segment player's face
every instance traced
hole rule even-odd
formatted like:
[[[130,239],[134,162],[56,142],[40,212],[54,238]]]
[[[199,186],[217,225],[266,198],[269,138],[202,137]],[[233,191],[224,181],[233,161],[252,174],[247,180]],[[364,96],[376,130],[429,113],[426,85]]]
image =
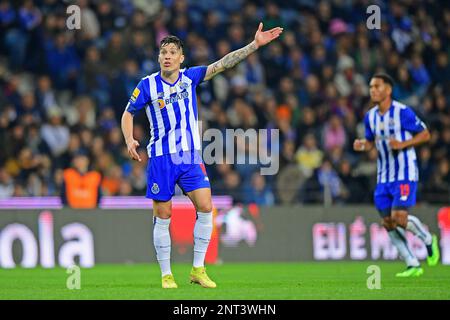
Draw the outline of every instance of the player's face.
[[[382,78],[372,78],[370,82],[370,95],[372,102],[377,103],[377,104],[383,101],[391,95],[392,90],[389,84],[385,83]]]
[[[161,47],[158,60],[162,71],[174,71],[179,70],[181,65],[184,60],[184,56],[180,48],[178,48],[173,42],[168,44]]]

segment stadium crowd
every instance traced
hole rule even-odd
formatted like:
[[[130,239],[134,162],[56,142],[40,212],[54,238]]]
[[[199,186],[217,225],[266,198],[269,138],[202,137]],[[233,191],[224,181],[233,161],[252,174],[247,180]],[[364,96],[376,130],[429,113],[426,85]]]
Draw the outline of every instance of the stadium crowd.
[[[450,197],[450,9],[447,1],[417,0],[391,1],[335,0],[317,2],[312,0],[253,1],[237,0],[218,1],[192,0],[82,0],[75,2],[81,9],[81,29],[68,30],[66,9],[70,1],[44,0],[0,1],[0,197],[60,195],[64,180],[63,170],[70,166],[73,158],[81,154],[88,156],[92,170],[102,173],[101,191],[103,195],[144,195],[146,188],[146,163],[133,162],[129,159],[120,128],[120,118],[131,93],[141,78],[158,70],[157,58],[159,40],[172,33],[185,41],[185,66],[206,65],[243,46],[252,40],[259,21],[263,21],[265,29],[284,26],[284,36],[255,53],[235,68],[217,76],[199,87],[200,115],[203,129],[217,128],[224,132],[226,128],[280,129],[280,140],[270,142],[280,156],[278,175],[261,176],[258,165],[217,164],[207,167],[214,194],[230,194],[236,202],[270,205],[277,203],[322,203],[327,196],[335,203],[369,203],[376,180],[376,150],[361,155],[352,151],[353,139],[363,136],[364,128],[362,121],[365,112],[371,107],[368,95],[368,83],[372,74],[379,71],[387,72],[395,79],[394,98],[413,107],[427,124],[432,134],[432,141],[417,150],[420,173],[419,202],[446,203]],[[142,157],[149,137],[147,116],[143,112],[135,117],[135,137],[140,141]],[[381,29],[368,30],[366,8],[375,2],[381,9]],[[236,156],[249,149],[240,145]]]

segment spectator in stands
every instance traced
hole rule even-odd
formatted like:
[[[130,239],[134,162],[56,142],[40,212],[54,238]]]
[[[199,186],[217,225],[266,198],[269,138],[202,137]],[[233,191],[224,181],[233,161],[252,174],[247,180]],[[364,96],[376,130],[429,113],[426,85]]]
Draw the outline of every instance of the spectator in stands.
[[[242,191],[241,179],[239,175],[236,171],[230,171],[224,174],[224,186],[221,193],[219,190],[218,194],[230,195],[233,199],[235,203],[243,203],[244,201],[244,195]]]
[[[363,93],[367,95],[368,93],[368,89],[367,82],[362,75],[355,71],[354,66],[354,61],[350,56],[344,55],[339,58],[337,65],[337,70],[338,72],[335,77],[334,81],[339,94],[345,97],[349,96],[357,85],[363,88]]]
[[[14,182],[12,178],[9,173],[4,169],[6,168],[1,167],[0,170],[0,199],[4,199],[13,196],[14,192]]]
[[[448,159],[441,159],[434,171],[431,180],[429,184],[424,186],[424,197],[431,202],[445,203],[450,197],[450,163]]]
[[[25,125],[29,125],[32,123],[40,123],[43,114],[36,103],[35,97],[33,93],[32,92],[28,92],[22,95],[21,104],[19,110],[19,117],[20,115],[22,121]]]
[[[127,58],[127,53],[122,34],[118,32],[114,32],[111,37],[106,50],[105,51],[105,59],[106,65],[109,71],[111,76],[116,72]]]
[[[333,167],[330,161],[327,159],[325,159],[321,166],[317,171],[316,178],[324,193],[324,201],[329,201],[325,198],[330,197],[330,200],[334,202],[338,201],[338,202],[348,197],[348,191],[343,184],[342,181],[336,171]]]
[[[108,77],[109,71],[101,56],[100,50],[94,46],[90,46],[86,51],[86,56],[81,68],[82,68],[82,75],[80,83],[79,82],[80,91],[93,97],[102,106],[108,105],[110,101],[109,93],[110,85]]]
[[[146,188],[147,188],[146,171],[146,167],[140,163],[134,163],[132,169],[130,176],[130,181],[132,189],[132,194],[135,195],[140,195],[145,192]]]
[[[108,168],[108,169],[105,173],[102,179],[101,187],[102,191],[102,194],[106,195],[111,196],[117,195],[119,193],[121,181],[123,180],[123,174],[122,169],[117,165],[115,165]]]
[[[91,97],[87,96],[79,96],[74,102],[73,106],[65,110],[65,114],[67,119],[67,123],[72,127],[74,127],[78,129],[82,128],[91,130],[95,128],[97,124],[96,121],[96,108],[95,101]]]
[[[7,40],[11,35],[9,31],[14,28],[15,21],[17,16],[15,11],[11,3],[6,0],[2,0],[0,3],[0,49],[5,52],[9,48],[6,48]]]
[[[52,80],[55,85],[58,89],[68,89],[75,90],[77,79],[80,69],[80,60],[77,52],[72,42],[68,35],[64,33],[59,33],[54,39],[50,39],[46,44],[46,60]]]
[[[47,114],[51,108],[57,106],[56,97],[56,93],[53,87],[50,77],[47,75],[43,75],[38,78],[37,87],[35,91],[35,97],[38,110],[43,114]]]
[[[295,156],[299,168],[305,177],[309,177],[313,174],[314,170],[318,168],[322,164],[323,156],[323,152],[319,149],[318,149],[316,140],[313,134],[310,133],[305,136],[303,140],[303,143],[297,151]]]
[[[325,125],[322,133],[323,145],[326,151],[330,151],[336,147],[341,148],[345,147],[347,137],[346,132],[341,119],[338,115],[332,115],[328,122]]]
[[[342,201],[347,203],[351,203],[370,202],[371,200],[371,195],[366,191],[367,181],[363,176],[357,177],[354,176],[351,164],[349,160],[343,159],[338,165],[338,173],[340,178],[342,182],[343,192],[341,193]]]
[[[72,208],[83,209],[90,209],[98,207],[102,193],[101,192],[101,181],[102,179],[100,173],[93,171],[89,171],[89,159],[87,155],[83,153],[78,153],[74,158],[72,162],[72,167],[64,170],[63,177],[63,184],[61,192],[62,192],[61,196],[63,204]]]
[[[415,92],[412,79],[408,70],[406,66],[402,66],[398,69],[397,76],[398,80],[394,87],[393,92],[393,96],[397,99],[406,103],[414,103],[418,97],[415,96]]]
[[[260,206],[270,206],[274,204],[274,196],[270,188],[266,183],[265,177],[260,174],[259,172],[255,172],[251,178],[251,183],[246,189],[244,193],[245,199],[245,203],[249,204],[254,203]]]
[[[98,20],[97,16],[94,10],[89,7],[89,0],[80,0],[76,3],[80,8],[81,19],[81,23],[80,30],[81,38],[86,41],[92,41],[96,39],[100,34],[100,24]],[[103,7],[99,4],[99,11]]]
[[[69,141],[70,136],[68,127],[63,124],[62,113],[60,109],[54,106],[48,113],[49,123],[44,124],[41,129],[41,134],[43,139],[50,149],[52,156],[56,158],[63,154],[67,149]]]

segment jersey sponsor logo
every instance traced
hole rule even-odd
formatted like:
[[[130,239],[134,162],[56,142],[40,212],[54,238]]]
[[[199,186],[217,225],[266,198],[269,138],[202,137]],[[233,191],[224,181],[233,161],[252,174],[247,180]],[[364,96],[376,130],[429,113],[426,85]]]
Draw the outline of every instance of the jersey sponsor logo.
[[[189,96],[188,92],[187,91],[183,91],[183,92],[177,94],[169,98],[165,99],[164,98],[165,105],[171,104],[183,99],[187,99]]]
[[[157,183],[153,183],[153,185],[151,189],[151,192],[154,194],[158,194],[160,191],[159,187]]]
[[[135,88],[132,94],[131,98],[130,98],[133,103],[137,101],[136,100],[138,97],[140,93],[140,90],[137,88]]]
[[[159,99],[157,100],[158,106],[161,110],[162,109],[165,107],[165,103],[163,99]]]
[[[162,109],[168,105],[184,99],[188,99],[189,95],[187,91],[183,91],[169,98],[160,97],[160,98],[156,100],[156,102],[159,108]]]

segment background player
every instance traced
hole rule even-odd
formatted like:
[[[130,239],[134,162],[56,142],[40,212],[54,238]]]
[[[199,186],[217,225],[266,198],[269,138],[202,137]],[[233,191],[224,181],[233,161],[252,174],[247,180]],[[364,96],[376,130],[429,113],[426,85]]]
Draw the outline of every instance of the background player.
[[[365,116],[365,139],[358,139],[354,141],[354,151],[369,151],[375,145],[378,151],[377,174],[377,185],[374,195],[375,205],[383,219],[383,225],[387,230],[390,238],[407,264],[407,270],[396,275],[400,277],[420,276],[424,273],[419,262],[408,246],[404,231],[405,228],[413,233],[425,243],[428,254],[427,262],[431,267],[439,262],[439,249],[436,235],[432,236],[423,226],[419,219],[412,215],[408,215],[408,210],[415,205],[417,182],[419,178],[418,174],[417,159],[414,147],[429,141],[431,136],[425,124],[417,117],[412,108],[392,99],[393,79],[385,74],[375,74],[370,81],[370,97],[375,106],[369,110]]]
[[[195,206],[197,213],[197,218],[194,229],[194,252],[193,267],[190,275],[191,281],[212,289],[217,285],[206,275],[204,261],[212,230],[212,208],[210,184],[200,156],[197,151],[201,144],[197,122],[197,110],[195,89],[198,84],[213,77],[223,71],[233,67],[260,47],[279,37],[284,29],[277,27],[267,31],[262,30],[264,24],[260,23],[254,39],[249,45],[228,54],[218,61],[208,66],[202,66],[185,69],[180,69],[184,59],[182,42],[176,36],[167,36],[160,42],[159,62],[161,70],[142,79],[136,87],[122,116],[122,129],[131,159],[142,161],[136,150],[140,143],[133,138],[133,115],[145,107],[150,124],[151,138],[147,148],[149,158],[147,170],[147,197],[153,199],[154,224],[153,239],[159,264],[162,272],[162,288],[176,288],[177,286],[171,271],[170,260],[171,240],[169,230],[172,207],[171,199],[175,191],[175,184],[179,185]]]

